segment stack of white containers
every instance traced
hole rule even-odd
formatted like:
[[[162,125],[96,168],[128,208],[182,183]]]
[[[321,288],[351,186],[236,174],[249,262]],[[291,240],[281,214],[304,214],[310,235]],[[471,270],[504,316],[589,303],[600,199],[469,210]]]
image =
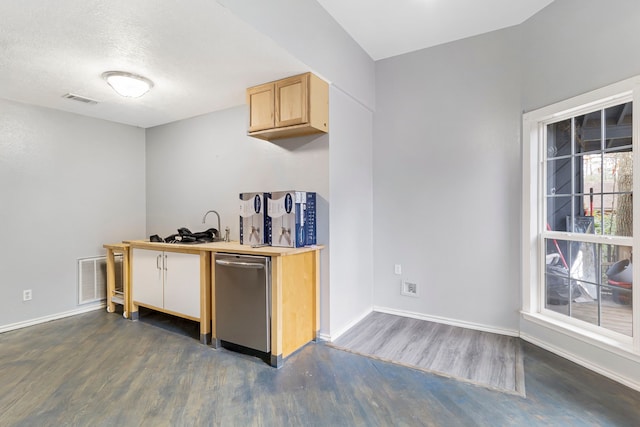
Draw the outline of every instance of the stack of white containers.
[[[240,243],[253,246],[262,245],[268,245],[282,247],[302,247],[316,244],[316,193],[300,191],[277,191],[279,192],[256,193],[240,193]]]

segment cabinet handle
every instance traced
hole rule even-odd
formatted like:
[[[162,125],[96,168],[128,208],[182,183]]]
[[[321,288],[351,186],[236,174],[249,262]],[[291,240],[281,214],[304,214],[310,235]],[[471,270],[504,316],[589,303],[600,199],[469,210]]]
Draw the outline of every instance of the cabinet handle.
[[[159,270],[161,269],[160,265],[160,261],[161,255],[157,255],[156,264],[157,269]]]
[[[167,271],[168,269],[168,263],[167,261],[168,257],[165,253],[164,258],[164,270]]]

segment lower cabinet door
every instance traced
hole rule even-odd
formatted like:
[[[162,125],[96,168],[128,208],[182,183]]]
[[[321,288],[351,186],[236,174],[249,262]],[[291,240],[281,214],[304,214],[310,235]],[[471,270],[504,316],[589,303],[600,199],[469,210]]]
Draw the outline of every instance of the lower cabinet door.
[[[132,297],[135,302],[143,304],[147,304],[155,307],[162,308],[164,304],[163,293],[163,280],[164,276],[163,263],[163,252],[159,251],[133,248],[132,277]]]
[[[169,311],[189,316],[196,318],[200,318],[200,256],[195,254],[188,254],[169,252],[164,252],[165,281],[164,286],[164,308]]]

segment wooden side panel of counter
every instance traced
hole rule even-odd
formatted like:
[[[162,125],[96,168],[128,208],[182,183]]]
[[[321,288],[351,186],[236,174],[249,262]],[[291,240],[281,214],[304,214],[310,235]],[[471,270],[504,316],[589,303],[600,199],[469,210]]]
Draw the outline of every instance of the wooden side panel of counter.
[[[211,305],[212,301],[211,294],[212,284],[211,254],[206,251],[202,251],[199,253],[200,257],[200,312],[201,316],[200,321],[200,338],[201,342],[207,344],[211,342],[212,338],[211,324],[212,310]]]
[[[217,348],[220,346],[220,342],[217,337],[216,316],[216,290],[215,271],[216,267],[215,260],[215,252],[211,252],[209,256],[210,258],[210,302],[210,309],[211,317],[210,321],[211,325],[211,344],[213,348]]]
[[[317,329],[317,308],[318,268],[317,263],[318,251],[313,251],[290,256],[280,257],[282,270],[281,281],[282,285],[281,294],[281,329],[282,341],[282,354],[285,358],[310,341],[316,339]]]
[[[274,367],[279,367],[282,365],[283,353],[283,295],[282,291],[283,287],[283,257],[277,256],[271,258],[272,279],[271,288],[271,365]]]
[[[115,254],[122,254],[122,282],[123,316],[129,318],[131,311],[131,299],[130,286],[131,274],[129,260],[130,255],[129,244],[104,244],[103,246],[106,250],[106,269],[107,277],[106,296],[107,312],[115,312],[115,303],[112,301],[116,294],[115,271]]]
[[[315,277],[315,293],[314,316],[314,320],[315,322],[313,327],[314,331],[314,339],[317,341],[320,335],[320,270],[320,252],[321,251],[317,250],[313,252],[315,259],[314,269]]]

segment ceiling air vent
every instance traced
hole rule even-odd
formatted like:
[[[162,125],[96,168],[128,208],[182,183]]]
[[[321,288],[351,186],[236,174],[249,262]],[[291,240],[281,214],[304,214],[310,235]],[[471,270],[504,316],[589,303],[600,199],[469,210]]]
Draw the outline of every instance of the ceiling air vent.
[[[61,97],[68,99],[88,104],[93,105],[93,104],[97,104],[98,102],[89,98],[70,93],[65,94]]]

